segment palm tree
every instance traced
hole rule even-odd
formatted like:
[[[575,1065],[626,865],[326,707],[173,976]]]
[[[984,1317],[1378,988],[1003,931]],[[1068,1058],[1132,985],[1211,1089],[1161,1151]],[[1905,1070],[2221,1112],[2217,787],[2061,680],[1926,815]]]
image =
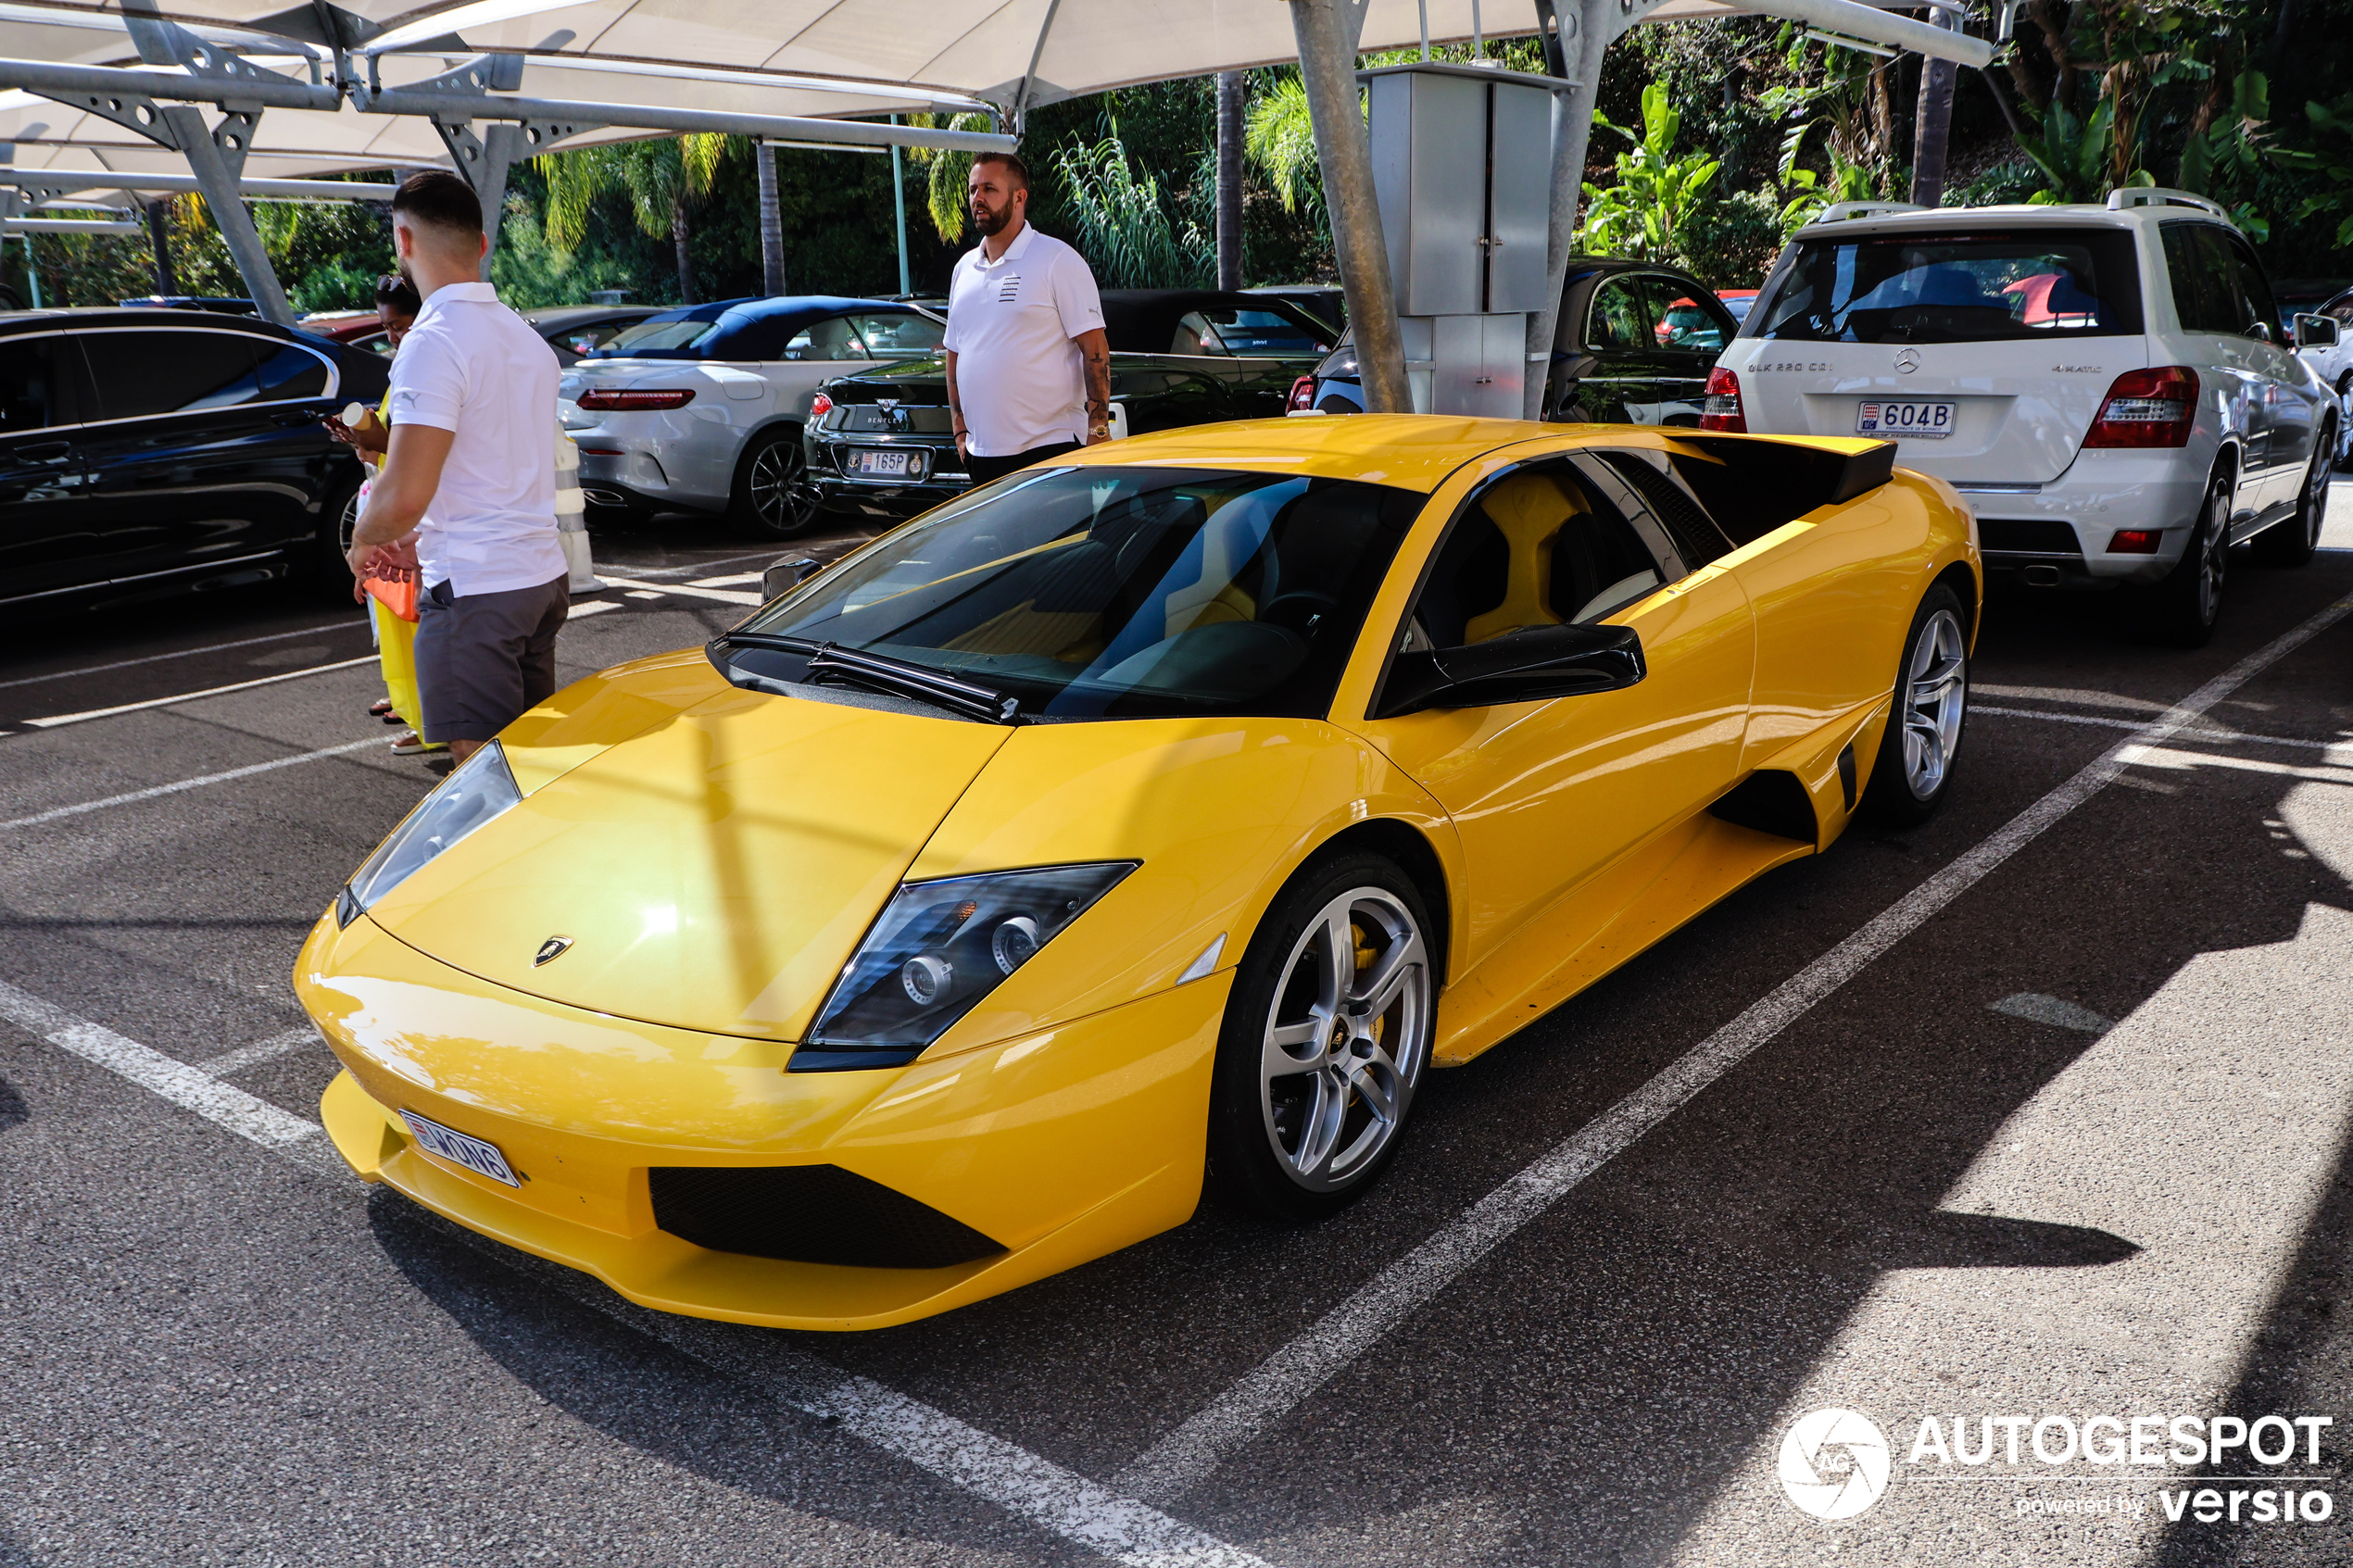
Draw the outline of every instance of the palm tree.
[[[696,304],[689,248],[689,206],[708,194],[732,138],[713,132],[673,137],[610,144],[541,155],[535,160],[547,182],[546,234],[550,245],[567,253],[582,240],[596,198],[615,187],[626,193],[639,228],[649,236],[669,235],[674,246],[681,302]]]

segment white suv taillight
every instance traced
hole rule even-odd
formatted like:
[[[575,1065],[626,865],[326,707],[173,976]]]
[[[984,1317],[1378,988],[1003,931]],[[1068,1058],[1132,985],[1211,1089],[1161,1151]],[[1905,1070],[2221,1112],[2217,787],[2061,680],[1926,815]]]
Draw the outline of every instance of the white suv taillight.
[[[2199,387],[2196,372],[2187,367],[2172,366],[2127,371],[2114,380],[2082,445],[2092,448],[2180,447],[2187,444],[2195,420]]]
[[[1738,380],[1734,372],[1721,366],[1711,369],[1705,387],[1705,399],[1699,424],[1702,429],[1746,433],[1746,424]]]
[[[1312,375],[1303,375],[1296,379],[1287,397],[1286,406],[1287,412],[1302,412],[1314,411],[1314,396],[1316,379]]]

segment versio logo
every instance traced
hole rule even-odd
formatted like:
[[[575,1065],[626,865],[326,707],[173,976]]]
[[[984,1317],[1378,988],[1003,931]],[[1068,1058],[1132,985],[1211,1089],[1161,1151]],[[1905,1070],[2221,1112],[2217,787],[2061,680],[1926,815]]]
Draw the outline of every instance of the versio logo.
[[[1847,1519],[1867,1511],[1881,1498],[1889,1478],[1891,1457],[1887,1441],[1876,1424],[1856,1411],[1833,1408],[1812,1411],[1795,1422],[1783,1439],[1779,1455],[1779,1477],[1790,1499],[1799,1510],[1822,1520]]]

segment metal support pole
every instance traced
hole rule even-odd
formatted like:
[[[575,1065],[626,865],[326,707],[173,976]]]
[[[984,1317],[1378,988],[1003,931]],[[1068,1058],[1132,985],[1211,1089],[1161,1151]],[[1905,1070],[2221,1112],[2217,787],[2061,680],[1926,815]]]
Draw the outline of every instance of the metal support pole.
[[[781,207],[774,146],[765,140],[755,140],[753,148],[756,165],[764,294],[772,298],[786,294],[786,270],[781,226]]]
[[[1554,95],[1552,172],[1548,220],[1548,282],[1541,307],[1529,315],[1523,413],[1530,420],[1543,418],[1561,296],[1574,245],[1584,169],[1604,51],[1617,34],[1619,8],[1609,0],[1570,0],[1557,8],[1558,57],[1570,67],[1570,88]]]
[[[904,296],[912,294],[907,240],[906,209],[901,148],[894,144],[889,151],[893,189],[900,295]]]
[[[233,113],[221,129],[232,145],[226,149],[205,124],[200,109],[183,103],[160,107],[158,115],[176,138],[261,318],[289,327],[295,319],[248,210],[239,195],[239,178],[253,120]],[[234,156],[237,167],[230,167],[229,157]]]
[[[1356,40],[1364,10],[1348,0],[1289,0],[1338,262],[1358,358],[1365,407],[1370,412],[1406,412],[1411,407],[1393,282],[1388,260],[1355,73]]]
[[[1243,287],[1243,174],[1241,165],[1247,73],[1240,71],[1221,72],[1216,79],[1215,213],[1216,287],[1234,292]]]
[[[488,244],[481,261],[481,278],[489,281],[504,211],[509,180],[512,165],[524,150],[524,131],[521,125],[500,122],[489,125],[480,136],[484,154],[471,175],[481,205],[482,226]]]

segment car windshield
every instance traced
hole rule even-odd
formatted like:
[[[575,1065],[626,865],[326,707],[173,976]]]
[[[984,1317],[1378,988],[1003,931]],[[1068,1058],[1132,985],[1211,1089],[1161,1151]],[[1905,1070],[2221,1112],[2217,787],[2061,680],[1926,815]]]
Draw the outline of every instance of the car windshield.
[[[679,350],[695,348],[718,332],[717,321],[653,320],[634,324],[618,332],[599,353],[599,357],[621,358],[648,350]]]
[[[1765,307],[1750,318],[1756,335],[1771,339],[1821,342],[1925,344],[2139,333],[2141,321],[2132,234],[2121,230],[2042,230],[1930,236],[1901,235],[1802,240],[1787,270],[1769,285]]]
[[[1280,473],[1101,466],[1026,470],[938,509],[884,538],[864,556],[782,599],[739,630],[851,648],[951,674],[1016,698],[1026,715],[1053,719],[1230,715],[1321,717],[1327,709],[1371,601],[1425,496],[1390,486]],[[809,666],[805,655],[748,646],[728,649],[730,667],[780,681],[799,681]]]

